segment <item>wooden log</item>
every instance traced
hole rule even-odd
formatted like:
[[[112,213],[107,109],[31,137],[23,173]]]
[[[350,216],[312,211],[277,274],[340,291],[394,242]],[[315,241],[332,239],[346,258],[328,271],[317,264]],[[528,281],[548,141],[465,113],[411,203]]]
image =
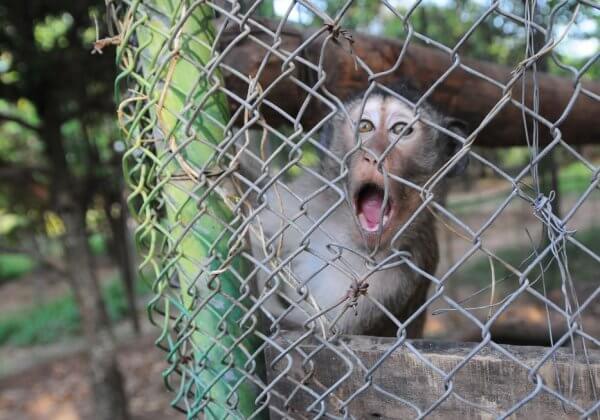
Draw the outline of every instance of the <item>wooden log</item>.
[[[292,77],[311,87],[318,81],[318,74],[300,61],[305,60],[317,65],[323,49],[323,68],[326,75],[325,82],[318,92],[326,97],[325,90],[344,100],[367,87],[368,75],[362,67],[356,65],[355,56],[363,61],[375,74],[393,69],[402,48],[402,42],[354,33],[353,55],[346,40],[324,44],[325,33],[300,49],[301,45],[315,29],[303,31],[285,25],[281,35],[281,44],[276,48],[287,57],[294,51],[293,66],[285,66],[290,75],[278,80],[285,59],[272,52],[260,74],[259,81],[263,90],[268,91],[267,99],[296,120],[308,95],[306,89],[292,81]],[[480,125],[503,96],[502,88],[461,68],[455,68],[433,92],[429,101],[444,113],[466,121],[472,131]],[[221,51],[230,46],[223,63],[236,71],[224,71],[227,87],[241,98],[247,98],[248,84],[236,72],[246,75],[256,75],[268,50],[267,46],[275,45],[274,37],[261,30],[255,30],[231,46],[240,29],[232,28],[227,30],[221,39]],[[452,65],[451,55],[443,51],[411,42],[400,65],[388,75],[376,79],[385,84],[406,79],[422,92],[432,87]],[[563,139],[569,144],[600,143],[600,121],[592,116],[600,115],[600,82],[583,82],[582,87],[593,94],[579,92],[567,117],[558,125]],[[476,145],[492,147],[523,146],[527,144],[520,108],[508,102],[477,136]],[[541,102],[540,115],[553,124],[560,119],[576,91],[574,81],[543,73],[538,73]],[[461,63],[504,85],[512,79],[512,68],[459,56]],[[299,117],[305,131],[316,124],[331,110],[320,101],[312,98]],[[266,103],[260,109],[269,124],[276,125],[289,122],[279,111]],[[527,105],[531,106],[533,84],[530,73],[525,78]],[[521,101],[521,79],[512,86],[512,99]],[[542,124],[540,143],[547,143],[553,138]],[[239,102],[231,99],[232,108],[239,106]],[[264,24],[274,30],[273,22]]]
[[[547,355],[550,350],[542,347],[502,346],[520,362],[519,364],[488,345],[482,349],[457,371],[450,382],[444,382],[444,377],[405,347],[400,347],[384,357],[394,342],[394,338],[354,337],[342,338],[343,344],[336,347],[340,353],[333,351],[331,346],[317,350],[318,344],[314,338],[301,339],[299,347],[307,355],[311,355],[308,362],[295,350],[289,351],[289,359],[274,360],[283,352],[270,345],[266,352],[269,380],[275,389],[272,407],[272,420],[286,414],[293,418],[311,418],[323,407],[328,414],[341,416],[340,407],[347,406],[347,414],[356,419],[406,419],[415,418],[440,402],[426,418],[439,419],[481,419],[494,418],[509,411],[523,399],[532,398],[516,412],[516,418],[549,419],[579,418],[577,410],[569,405],[562,406],[560,400],[543,390],[536,394],[536,385],[529,376],[529,370]],[[558,392],[584,410],[590,409],[599,399],[595,388],[600,380],[600,351],[589,349],[587,362],[583,356],[573,358],[569,349],[561,348],[538,371],[539,377],[547,387]],[[412,344],[424,359],[446,374],[450,372],[467,357],[477,344],[471,343],[451,343],[411,340]],[[275,340],[284,350],[301,336],[295,332],[289,332]],[[332,392],[323,401],[324,406],[316,405],[312,414],[305,411],[327,388]],[[366,371],[383,358],[384,362],[369,376]],[[305,373],[312,368],[312,377]],[[289,398],[288,405],[284,405],[284,398]],[[571,373],[574,379],[571,393]],[[452,391],[445,396],[450,386]]]

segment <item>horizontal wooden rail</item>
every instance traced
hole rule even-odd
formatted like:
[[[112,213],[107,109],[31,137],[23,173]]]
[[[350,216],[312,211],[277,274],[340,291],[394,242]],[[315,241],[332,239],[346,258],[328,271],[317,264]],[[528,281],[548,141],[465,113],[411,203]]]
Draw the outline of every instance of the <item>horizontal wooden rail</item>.
[[[341,339],[343,344],[337,346],[343,357],[328,346],[313,354],[319,342],[309,337],[298,346],[305,354],[311,354],[312,374],[309,379],[302,367],[302,358],[296,350],[289,351],[293,364],[291,370],[283,377],[277,378],[289,363],[289,359],[283,358],[273,365],[274,360],[282,353],[270,345],[267,350],[267,362],[269,381],[277,379],[274,386],[281,395],[290,396],[295,387],[293,383],[305,378],[305,386],[320,394],[349,374],[334,390],[335,398],[326,399],[328,412],[335,413],[337,408],[352,395],[364,387],[363,392],[355,395],[348,406],[350,414],[357,419],[383,418],[388,419],[409,419],[418,417],[416,410],[376,390],[376,386],[413,404],[424,412],[443,396],[447,389],[442,376],[404,346],[394,350],[374,372],[370,380],[362,366],[368,369],[381,359],[394,342],[394,338],[377,338],[353,336]],[[536,385],[530,377],[531,371],[552,349],[542,347],[502,346],[528,369],[488,345],[471,357],[469,355],[477,345],[473,343],[455,343],[412,340],[412,344],[424,359],[447,374],[467,358],[469,359],[452,378],[452,392],[427,418],[440,419],[469,419],[494,418],[506,412],[536,391]],[[597,387],[600,382],[600,350],[588,350],[588,360],[580,356],[573,358],[569,348],[559,348],[538,371],[539,376],[550,389],[556,390],[585,410],[590,409],[600,398]],[[517,411],[516,418],[549,419],[579,418],[577,411],[569,406],[563,407],[559,399],[542,390]],[[311,418],[304,410],[316,399],[305,391],[298,391],[289,403],[291,418]],[[276,343],[285,349],[301,336],[296,331],[282,334]],[[283,403],[276,400],[274,404],[283,410]],[[485,409],[477,408],[466,403],[461,398]],[[310,363],[304,363],[305,369],[311,369]],[[371,381],[371,387],[365,387]]]
[[[346,40],[342,39],[337,43],[329,41],[324,50],[322,67],[327,78],[319,92],[324,95],[325,89],[343,100],[367,87],[368,75],[355,61],[356,56],[369,67],[374,74],[393,69],[403,46],[402,42],[357,33],[353,35],[352,54]],[[539,114],[552,124],[558,121],[565,110],[570,107],[569,115],[558,125],[562,139],[571,144],[600,143],[600,122],[594,116],[600,115],[600,83],[585,82],[576,96],[575,81],[539,72],[538,77],[541,100]],[[466,121],[472,130],[476,129],[500,101],[503,95],[502,88],[491,82],[460,67],[456,67],[435,89],[429,100],[443,112]],[[411,42],[401,63],[393,72],[377,79],[385,84],[403,79],[409,81],[422,92],[430,88],[452,67],[452,57],[448,52]],[[273,37],[258,29],[239,41],[235,39],[240,29],[230,26],[221,39],[221,51],[228,51],[224,63],[244,75],[256,75],[266,54],[274,43]],[[288,77],[278,80],[282,72],[283,59],[271,52],[265,66],[260,73],[259,81],[263,90],[269,90],[267,98],[295,119],[308,93]],[[302,31],[287,25],[281,33],[281,44],[276,50],[294,54],[293,69],[289,74],[312,88],[318,79],[317,72],[300,63],[305,59],[317,66],[322,51],[325,34],[299,49],[303,42],[308,39],[314,29]],[[526,142],[521,109],[508,102],[485,126],[478,136],[475,144],[490,147],[525,146]],[[513,68],[466,58],[460,55],[460,63],[504,85],[511,79]],[[305,129],[314,126],[330,111],[318,100],[312,99],[302,114],[301,121]],[[233,72],[224,71],[227,88],[246,99],[249,85]],[[275,125],[287,122],[280,113],[264,104],[260,109],[268,123]],[[527,95],[526,103],[531,106],[533,83],[530,73],[524,78]],[[510,90],[513,100],[521,101],[521,79]],[[552,139],[548,129],[542,127],[539,143],[546,144]],[[266,22],[265,26],[275,28],[274,23]],[[266,46],[261,46],[255,39],[261,40]],[[233,108],[239,105],[231,101]]]

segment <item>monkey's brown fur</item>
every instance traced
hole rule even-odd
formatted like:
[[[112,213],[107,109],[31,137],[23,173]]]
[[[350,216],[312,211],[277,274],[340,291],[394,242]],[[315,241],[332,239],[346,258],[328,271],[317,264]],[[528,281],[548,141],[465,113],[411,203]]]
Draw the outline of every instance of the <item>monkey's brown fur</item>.
[[[361,115],[360,99],[346,104],[350,122],[342,111],[335,116],[323,142],[331,153],[324,152],[321,169],[314,173],[307,171],[287,185],[273,186],[262,196],[264,207],[257,214],[265,233],[264,238],[253,238],[253,249],[257,258],[265,263],[258,278],[264,304],[282,326],[309,327],[323,319],[341,333],[386,336],[396,336],[401,330],[400,325],[420,310],[406,327],[408,337],[419,337],[422,333],[425,317],[425,302],[430,281],[417,270],[434,275],[438,260],[438,248],[433,214],[425,207],[419,191],[406,182],[422,186],[457,151],[459,143],[422,121],[429,120],[452,131],[457,131],[453,121],[442,117],[427,105],[420,107],[420,119],[397,135],[398,126],[413,121],[413,110],[394,97],[379,91],[370,95]],[[377,231],[372,231],[374,222],[365,215],[365,196],[381,208]],[[443,180],[430,191],[438,202],[442,202],[448,185]],[[357,141],[353,124],[363,124],[364,132],[359,132]],[[387,200],[380,192],[387,189]],[[464,160],[456,166],[464,167]]]

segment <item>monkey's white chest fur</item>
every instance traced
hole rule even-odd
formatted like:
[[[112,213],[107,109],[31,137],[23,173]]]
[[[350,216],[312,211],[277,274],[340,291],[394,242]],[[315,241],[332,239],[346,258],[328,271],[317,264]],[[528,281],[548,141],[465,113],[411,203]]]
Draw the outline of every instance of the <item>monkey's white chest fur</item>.
[[[333,325],[336,330],[346,334],[394,335],[399,328],[402,320],[412,313],[410,300],[419,289],[427,290],[427,281],[402,264],[393,264],[400,261],[402,254],[395,255],[388,249],[384,249],[371,259],[359,240],[353,214],[341,192],[330,189],[315,196],[314,193],[324,184],[305,179],[272,189],[264,196],[265,207],[257,214],[255,226],[261,226],[263,235],[252,234],[253,253],[261,262],[263,268],[258,276],[259,293],[264,299],[264,306],[283,327],[299,328],[312,318],[328,327]],[[347,307],[352,301],[351,286],[367,283],[366,294],[358,293],[352,307]],[[374,268],[384,259],[386,263],[384,267]]]

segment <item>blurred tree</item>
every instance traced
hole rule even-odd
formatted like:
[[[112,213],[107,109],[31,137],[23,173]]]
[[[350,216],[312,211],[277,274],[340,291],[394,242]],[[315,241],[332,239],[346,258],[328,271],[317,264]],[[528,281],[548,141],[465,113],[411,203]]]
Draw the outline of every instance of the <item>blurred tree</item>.
[[[60,222],[66,274],[75,293],[88,346],[91,380],[96,419],[128,419],[124,389],[115,354],[115,343],[101,294],[88,239],[88,210],[93,207],[103,210],[111,228],[117,258],[129,283],[130,300],[133,304],[133,275],[129,261],[124,208],[122,199],[120,158],[114,149],[116,134],[112,85],[116,73],[111,55],[90,55],[90,49],[95,36],[92,14],[102,15],[104,4],[100,1],[18,1],[10,0],[0,3],[0,150],[1,204],[4,208],[27,217],[32,224],[43,225],[45,215],[56,214]]]

